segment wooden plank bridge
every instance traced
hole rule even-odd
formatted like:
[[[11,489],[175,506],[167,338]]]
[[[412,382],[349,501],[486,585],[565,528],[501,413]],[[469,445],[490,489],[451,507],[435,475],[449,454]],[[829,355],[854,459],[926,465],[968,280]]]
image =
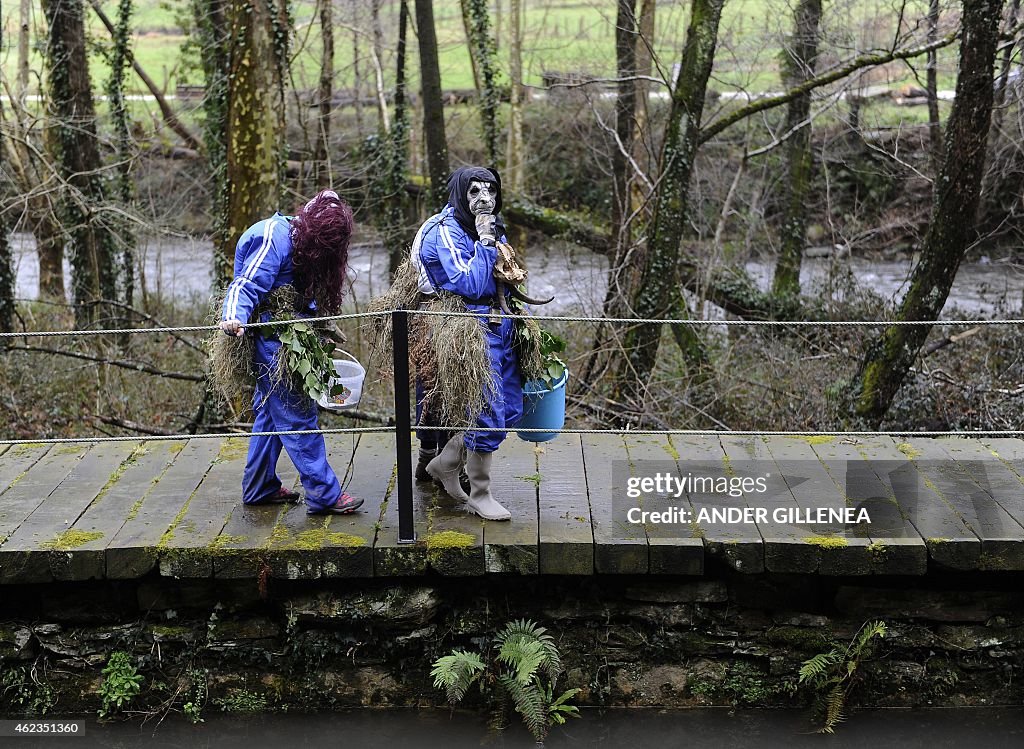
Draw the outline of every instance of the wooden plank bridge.
[[[98,579],[124,580],[156,575],[184,578],[249,578],[260,576],[295,579],[424,575],[473,576],[497,573],[528,575],[663,574],[702,575],[709,566],[726,565],[741,573],[777,572],[828,575],[921,575],[933,570],[1024,570],[1024,439],[812,438],[713,436],[565,435],[538,446],[510,437],[494,458],[493,493],[512,511],[512,522],[483,522],[431,485],[417,484],[414,497],[417,543],[398,545],[393,434],[328,435],[330,459],[351,494],[365,497],[364,511],[350,516],[309,517],[302,506],[245,507],[239,498],[246,438],[0,446],[0,585]],[[689,519],[683,523],[627,522],[625,484],[658,468],[684,476],[699,464],[732,475],[741,462],[775,476],[777,490],[762,498],[749,491],[717,503],[691,490],[675,496]],[[869,508],[874,517],[872,523],[733,522],[709,512],[713,505],[763,510],[792,518],[816,508]],[[279,467],[286,484],[298,486],[294,469],[284,456]],[[641,508],[656,509],[649,496]]]

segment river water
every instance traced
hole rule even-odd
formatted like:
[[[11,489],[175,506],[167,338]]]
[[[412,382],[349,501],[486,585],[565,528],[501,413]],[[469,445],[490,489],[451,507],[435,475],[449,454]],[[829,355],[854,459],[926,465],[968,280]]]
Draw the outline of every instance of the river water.
[[[554,241],[528,252],[527,265],[530,270],[530,291],[533,296],[556,296],[555,301],[543,309],[550,314],[567,313],[599,314],[606,284],[607,259],[574,244]],[[146,291],[154,295],[199,303],[210,297],[211,242],[205,238],[175,237],[153,237],[143,240],[140,249]],[[981,261],[962,264],[942,315],[999,316],[1019,313],[1024,302],[1024,266],[1007,262],[991,262],[982,257]],[[898,299],[905,291],[912,260],[883,260],[854,257],[849,259],[808,258],[803,263],[802,286],[811,294],[830,287],[834,296],[841,296],[849,286],[841,281],[846,276],[887,300]],[[365,241],[354,243],[350,257],[351,292],[348,298],[349,306],[359,308],[387,286],[387,254],[379,243]],[[17,297],[29,300],[38,296],[38,265],[31,235],[17,233],[12,237],[17,269]],[[772,263],[755,260],[745,264],[749,274],[765,289],[771,281]],[[716,310],[707,310],[708,317],[717,317]]]
[[[583,718],[554,729],[546,742],[546,747],[590,749],[594,747],[645,749],[703,747],[727,747],[731,749],[813,748],[862,749],[869,743],[881,749],[939,749],[981,745],[989,749],[1020,749],[1024,744],[1024,708],[899,709],[856,711],[830,737],[812,733],[805,712],[793,710],[731,710],[727,708],[699,708],[687,710],[661,711],[640,709],[584,710]],[[461,711],[451,715],[445,710],[367,709],[335,713],[241,716],[207,712],[203,724],[193,725],[177,714],[157,725],[157,721],[101,725],[89,720],[83,736],[43,739],[10,740],[10,747],[60,745],[74,749],[268,749],[282,747],[377,749],[467,749],[471,747],[526,748],[535,744],[521,723],[516,723],[503,732],[490,732],[482,715]]]

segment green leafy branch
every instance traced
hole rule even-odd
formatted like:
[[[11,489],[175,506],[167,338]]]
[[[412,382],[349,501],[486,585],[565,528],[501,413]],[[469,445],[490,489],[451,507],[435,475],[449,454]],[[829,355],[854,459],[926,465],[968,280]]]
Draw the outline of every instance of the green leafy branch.
[[[336,375],[331,355],[335,348],[335,344],[322,338],[315,327],[307,323],[293,323],[288,325],[272,326],[281,343],[279,367],[282,380],[288,378],[294,389],[304,392],[315,401],[326,395],[333,396],[341,394],[343,387],[339,383],[331,387],[331,379]]]
[[[516,324],[515,333],[521,340],[517,342],[521,350],[528,350],[533,347],[539,349],[540,367],[537,379],[542,380],[550,390],[562,377],[566,370],[567,366],[560,356],[567,348],[567,341],[560,336],[543,329],[538,326],[525,324]]]

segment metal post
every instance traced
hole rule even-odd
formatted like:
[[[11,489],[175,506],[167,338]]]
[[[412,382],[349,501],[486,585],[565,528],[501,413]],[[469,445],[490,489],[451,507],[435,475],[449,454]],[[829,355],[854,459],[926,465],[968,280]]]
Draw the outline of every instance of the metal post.
[[[405,309],[397,309],[392,312],[393,340],[394,401],[396,430],[397,492],[399,519],[398,544],[408,544],[416,542],[413,517],[413,484],[412,480],[410,406],[409,390],[408,313]]]

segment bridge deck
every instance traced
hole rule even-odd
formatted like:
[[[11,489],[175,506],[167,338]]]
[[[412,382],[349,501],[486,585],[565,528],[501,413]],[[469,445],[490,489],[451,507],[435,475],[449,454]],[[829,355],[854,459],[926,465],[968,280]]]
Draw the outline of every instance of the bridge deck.
[[[416,485],[415,499],[416,544],[398,545],[393,435],[328,436],[332,462],[351,493],[365,498],[364,511],[351,516],[307,517],[303,506],[244,507],[238,498],[246,439],[0,447],[0,584],[96,579],[134,579],[150,573],[187,578],[249,578],[260,575],[294,579],[415,575],[552,574],[703,574],[706,565],[725,564],[746,574],[766,571],[829,575],[922,575],[930,569],[1024,570],[1024,441],[1013,439],[824,439],[568,435],[538,446],[510,437],[495,457],[492,492],[512,510],[512,522],[482,522],[430,485]],[[665,470],[682,477],[699,465],[735,476],[740,463],[776,477],[776,490],[763,497],[750,493],[716,504],[788,511],[825,507],[867,507],[873,522],[854,526],[784,522],[740,523],[697,519],[699,510],[717,503],[691,492],[661,506],[648,497],[642,510],[678,505],[693,514],[681,525],[625,523],[627,475],[648,476]],[[297,485],[296,472],[285,457],[279,466],[286,484]]]

